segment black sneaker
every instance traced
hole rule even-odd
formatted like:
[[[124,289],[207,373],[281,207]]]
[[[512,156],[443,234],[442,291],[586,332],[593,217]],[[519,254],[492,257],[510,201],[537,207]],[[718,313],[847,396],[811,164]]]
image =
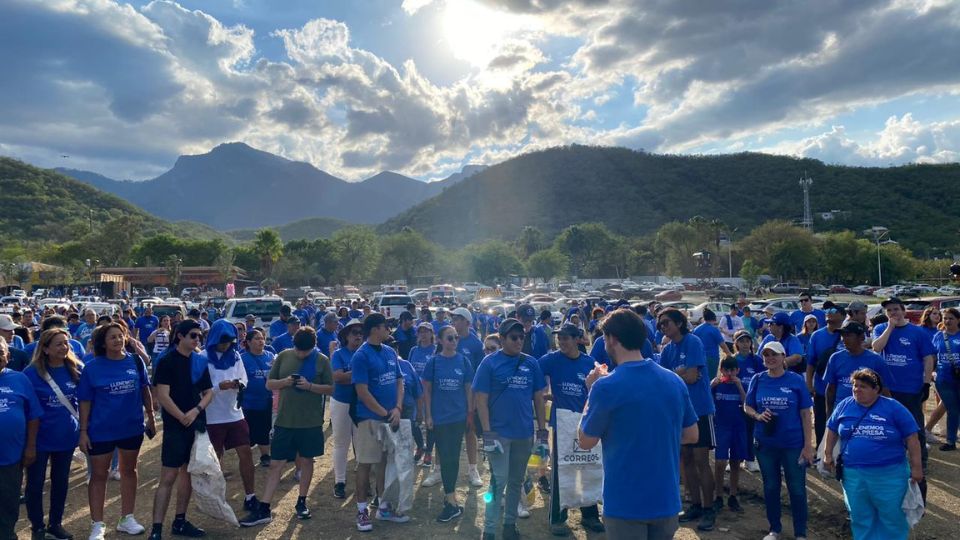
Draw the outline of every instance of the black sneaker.
[[[736,496],[730,496],[728,500],[728,506],[730,510],[741,514],[744,510],[740,504]]]
[[[545,494],[549,494],[551,491],[551,487],[549,479],[545,476],[540,476],[538,480],[537,485],[540,491]]]
[[[955,451],[957,450],[956,444],[945,443],[939,447],[939,450],[944,452]]]
[[[334,487],[334,497],[338,499],[346,499],[345,486],[345,482],[337,482]]]
[[[550,525],[550,531],[553,536],[560,537],[568,537],[571,531],[570,530],[566,523],[555,523]]]
[[[438,523],[446,523],[456,518],[460,517],[463,513],[463,507],[458,505],[453,505],[445,501],[443,509],[439,516],[435,519]]]
[[[582,526],[587,530],[598,533],[605,532],[605,527],[599,517],[595,517],[591,516],[591,517],[582,518],[581,521]]]
[[[270,456],[266,455],[264,455],[260,457],[260,466],[264,468],[269,468],[272,460]]]
[[[187,520],[173,522],[172,529],[172,534],[176,536],[180,536],[194,538],[200,538],[206,536],[206,532],[204,530],[197,527]]]
[[[501,536],[503,540],[518,540],[521,538],[518,530],[515,525],[509,525],[511,526],[504,525]]]
[[[481,540],[495,540],[495,533],[483,532],[481,538]]]
[[[704,515],[704,511],[701,505],[692,505],[680,513],[679,518],[679,523],[684,523],[699,519]]]
[[[269,510],[263,508],[259,508],[256,510],[252,511],[245,517],[239,520],[240,527],[250,527],[272,522],[272,517]]]
[[[712,509],[714,513],[718,513],[723,510],[724,505],[724,501],[722,497],[717,497],[714,502]]]
[[[51,525],[46,528],[46,540],[73,540],[73,536],[63,529],[62,525],[59,524],[55,525]]]
[[[40,527],[31,530],[31,540],[46,540],[46,530],[44,527]]]
[[[296,514],[298,518],[302,520],[309,519],[313,516],[310,511],[307,507],[305,501],[298,501],[295,507]]]
[[[715,513],[712,508],[704,510],[703,515],[697,527],[698,530],[705,531],[710,531],[714,529],[716,520],[716,511]]]
[[[152,530],[148,538],[148,540],[162,540],[162,532],[157,530]]]
[[[251,512],[260,508],[260,503],[256,496],[254,496],[248,500],[245,500],[243,506],[244,510]]]

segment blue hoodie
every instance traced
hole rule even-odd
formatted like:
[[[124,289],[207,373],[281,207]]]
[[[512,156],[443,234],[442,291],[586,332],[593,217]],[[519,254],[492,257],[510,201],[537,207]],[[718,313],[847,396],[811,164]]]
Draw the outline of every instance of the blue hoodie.
[[[206,340],[206,348],[205,353],[209,363],[219,370],[225,370],[230,368],[237,362],[242,361],[237,348],[236,342],[238,337],[236,327],[231,323],[224,319],[220,319],[212,324]],[[231,338],[234,342],[225,352],[221,353],[217,351],[217,347],[224,336]]]

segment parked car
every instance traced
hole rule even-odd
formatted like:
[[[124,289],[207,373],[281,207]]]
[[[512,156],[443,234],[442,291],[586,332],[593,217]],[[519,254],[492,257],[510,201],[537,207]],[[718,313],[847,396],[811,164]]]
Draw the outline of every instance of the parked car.
[[[960,296],[948,296],[946,297],[938,297],[905,301],[906,316],[909,321],[915,324],[919,324],[923,311],[929,307],[933,307],[941,310],[949,307],[960,308]]]
[[[946,296],[953,296],[960,295],[960,285],[945,285],[936,291],[938,294]]]
[[[781,282],[771,287],[770,292],[777,294],[798,294],[804,290],[798,283]]]
[[[682,291],[670,290],[666,290],[656,294],[654,297],[655,300],[662,302],[667,302],[678,301],[682,299],[683,295]]]
[[[185,305],[181,303],[165,302],[161,303],[153,304],[152,309],[153,309],[153,313],[158,319],[165,315],[173,318],[174,313],[180,313],[181,317],[185,318],[187,313]]]
[[[861,295],[870,296],[874,294],[878,288],[874,286],[866,285],[859,285],[850,289],[853,294]]]
[[[405,310],[407,304],[412,303],[411,297],[406,294],[383,294],[373,308],[378,310],[389,319],[398,318],[401,312]]]
[[[257,297],[255,298],[235,298],[227,300],[223,308],[223,318],[232,323],[245,321],[246,316],[250,314],[255,316],[254,326],[268,328],[271,322],[275,319],[279,318],[281,306],[283,305],[283,300],[278,297]]]
[[[741,295],[741,290],[733,285],[724,283],[725,284],[719,284],[715,287],[709,289],[705,291],[709,298],[713,300],[718,300],[725,299],[736,300]]]
[[[794,298],[776,298],[772,299],[750,302],[749,307],[754,314],[763,312],[767,307],[773,308],[774,312],[784,312],[791,313],[800,308],[798,299]]]
[[[159,297],[164,298],[171,296],[170,290],[166,287],[158,286],[152,288],[152,294]]]
[[[810,294],[815,295],[825,295],[831,292],[829,288],[821,284],[812,284],[807,290]]]
[[[937,288],[933,286],[928,284],[924,284],[920,283],[921,284],[916,284],[912,286],[914,289],[918,290],[920,294],[929,294],[937,292]]]
[[[697,325],[703,322],[703,312],[705,308],[708,308],[714,312],[719,317],[727,313],[730,309],[730,303],[729,303],[711,301],[702,303],[688,310],[688,318],[691,325]]]
[[[835,284],[829,286],[829,292],[832,294],[847,294],[851,292],[851,289],[841,284]]]
[[[243,297],[252,297],[263,296],[266,292],[259,286],[246,286],[243,291]]]

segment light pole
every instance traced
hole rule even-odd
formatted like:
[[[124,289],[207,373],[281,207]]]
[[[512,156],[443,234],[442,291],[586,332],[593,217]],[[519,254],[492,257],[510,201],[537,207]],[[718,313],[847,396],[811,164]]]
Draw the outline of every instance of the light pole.
[[[877,252],[878,282],[878,286],[882,288],[883,287],[882,276],[880,240],[889,234],[889,229],[881,226],[875,226],[865,232],[872,234],[876,244]]]

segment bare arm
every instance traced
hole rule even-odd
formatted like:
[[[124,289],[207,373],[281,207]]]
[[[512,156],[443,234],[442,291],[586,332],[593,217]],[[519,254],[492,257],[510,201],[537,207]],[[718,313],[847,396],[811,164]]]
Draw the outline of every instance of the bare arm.
[[[825,448],[823,460],[825,466],[832,467],[833,463],[833,454],[835,446],[839,439],[838,434],[832,430],[828,428],[825,433]]]
[[[350,371],[346,371],[342,369],[339,369],[333,372],[333,379],[335,383],[340,384],[351,384],[352,380],[352,376]]]
[[[697,423],[692,425],[684,428],[681,435],[681,444],[694,444],[698,442],[699,438],[699,428]]]
[[[786,357],[786,365],[789,367],[795,366],[803,362],[803,356],[799,354],[794,354]]]
[[[874,340],[872,344],[873,351],[877,353],[882,353],[883,350],[888,342],[889,339],[895,326],[893,321],[889,321],[883,333]]]
[[[538,430],[542,430],[545,429],[545,408],[544,391],[541,390],[534,393],[534,399],[533,397],[535,411],[537,418],[536,418]]]
[[[700,369],[697,367],[689,367],[685,368],[677,368],[674,370],[677,375],[681,377],[684,381],[688,385],[696,383],[699,378],[700,373]]]
[[[476,411],[478,414],[483,432],[490,432],[490,424],[488,404],[489,396],[487,393],[482,392],[473,393],[476,407]]]
[[[805,378],[808,390],[812,395],[815,391],[814,381],[815,373],[815,366],[808,364],[806,370]]]
[[[907,440],[908,459],[911,473],[911,479],[918,482],[924,478],[921,459],[921,452],[918,434],[912,434]]]
[[[358,398],[370,411],[372,411],[381,417],[385,417],[389,415],[389,412],[377,402],[370,392],[367,384],[356,383],[355,386]]]
[[[923,380],[925,384],[931,383],[933,378],[933,373],[936,362],[934,355],[928,355],[923,358],[924,362],[924,376]]]
[[[804,447],[801,454],[811,465],[815,461],[816,453],[816,441],[813,426],[813,407],[800,410],[801,419],[804,438]]]
[[[432,381],[422,380],[421,383],[423,387],[423,393],[422,397],[423,407],[423,413],[424,423],[426,424],[428,429],[432,429],[433,425],[432,418],[431,399],[432,401]],[[468,409],[469,407],[469,401],[468,403]]]

